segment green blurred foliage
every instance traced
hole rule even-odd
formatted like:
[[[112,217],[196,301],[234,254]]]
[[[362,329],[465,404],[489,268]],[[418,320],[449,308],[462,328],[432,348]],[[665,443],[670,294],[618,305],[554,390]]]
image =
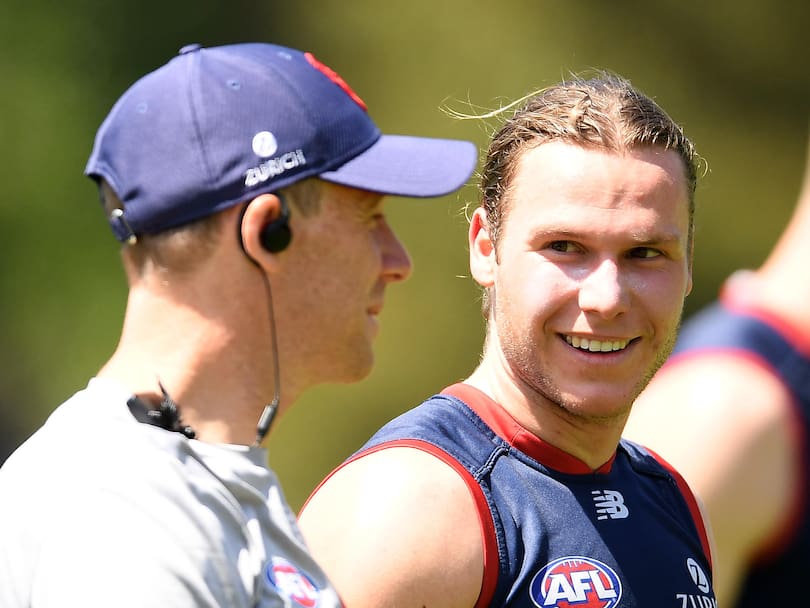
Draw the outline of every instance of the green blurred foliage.
[[[758,266],[788,219],[799,188],[810,113],[806,32],[810,23],[810,4],[787,0],[745,0],[704,3],[576,0],[426,1],[325,0],[311,3],[194,0],[96,1],[4,0],[0,10],[0,177],[5,188],[0,203],[0,337],[0,461],[68,395],[82,387],[115,348],[127,293],[114,242],[99,211],[95,189],[81,174],[97,127],[120,93],[135,79],[165,62],[185,43],[217,44],[251,40],[269,41],[310,50],[335,69],[361,94],[383,131],[471,139],[483,148],[497,121],[461,121],[448,117],[447,109],[475,114],[492,109],[574,72],[601,67],[621,73],[661,103],[692,137],[708,166],[698,188],[695,288],[688,301],[687,314],[713,298],[722,279],[734,268]],[[456,195],[433,201],[389,201],[391,219],[414,256],[416,272],[410,281],[389,291],[373,375],[358,385],[315,388],[272,430],[270,459],[296,508],[319,480],[384,422],[446,385],[464,377],[477,364],[483,333],[478,292],[467,275],[464,205],[477,202],[473,183]]]

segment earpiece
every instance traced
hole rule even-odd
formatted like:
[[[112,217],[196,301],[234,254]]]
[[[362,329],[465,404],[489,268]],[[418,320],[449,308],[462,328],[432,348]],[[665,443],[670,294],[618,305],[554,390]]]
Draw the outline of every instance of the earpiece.
[[[280,200],[280,214],[278,218],[262,227],[259,237],[260,242],[263,248],[268,251],[274,253],[280,252],[287,248],[292,238],[292,233],[289,224],[289,209],[285,200],[281,194],[273,193]],[[245,250],[244,243],[242,239],[242,224],[248,205],[245,205],[242,210],[239,222],[237,226],[239,242],[244,252]]]
[[[280,194],[274,193],[280,199],[281,209],[280,216],[273,221],[265,225],[262,229],[259,237],[262,245],[267,251],[274,253],[280,252],[287,248],[292,238],[292,232],[289,223],[289,209],[285,200]]]
[[[267,434],[277,411],[280,398],[280,389],[281,379],[279,365],[279,353],[270,279],[267,272],[261,271],[260,275],[266,289],[268,317],[271,334],[271,346],[273,354],[274,396],[271,402],[265,406],[257,425],[257,434],[254,445],[259,446]],[[292,233],[289,223],[289,209],[285,200],[280,193],[272,193],[280,200],[280,216],[262,227],[259,236],[261,246],[267,251],[274,253],[280,252],[287,248],[292,238]],[[245,244],[242,235],[242,225],[249,205],[245,204],[242,209],[238,229],[238,236],[241,247],[247,258],[261,270],[261,265],[245,248]]]

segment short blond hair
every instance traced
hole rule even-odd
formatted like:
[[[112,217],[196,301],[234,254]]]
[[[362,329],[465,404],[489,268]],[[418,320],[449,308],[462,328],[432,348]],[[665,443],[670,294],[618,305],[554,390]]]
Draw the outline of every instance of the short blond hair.
[[[193,222],[154,234],[140,234],[134,244],[127,244],[122,249],[122,257],[128,273],[135,274],[130,278],[141,277],[153,270],[165,273],[187,273],[197,268],[206,261],[218,242],[221,213],[216,213]],[[115,209],[123,209],[124,206],[119,197],[105,180],[101,180],[99,187],[100,195],[106,216],[110,217]]]
[[[128,272],[139,278],[153,270],[164,273],[189,273],[208,260],[216,247],[223,232],[221,225],[223,212],[218,212],[189,223],[154,234],[140,234],[134,244],[124,246],[122,256]],[[319,213],[322,190],[322,183],[320,179],[311,178],[303,180],[283,189],[282,194],[304,217]],[[115,209],[123,209],[124,205],[112,188],[105,180],[101,180],[99,187],[100,197],[107,217],[111,216]],[[238,239],[238,227],[234,227],[234,236]]]

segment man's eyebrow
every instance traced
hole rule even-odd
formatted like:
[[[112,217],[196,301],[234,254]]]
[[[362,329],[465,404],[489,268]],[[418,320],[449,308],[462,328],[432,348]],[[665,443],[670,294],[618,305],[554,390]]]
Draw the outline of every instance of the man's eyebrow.
[[[601,240],[605,238],[603,235],[594,236],[590,235],[583,231],[564,227],[546,226],[536,228],[529,233],[532,238],[550,238],[554,240],[571,240],[575,241],[596,239]],[[676,231],[664,230],[657,230],[651,233],[637,231],[629,233],[630,238],[634,240],[638,246],[651,245],[672,244],[681,242],[685,235]]]
[[[673,244],[678,243],[685,240],[686,233],[681,234],[675,231],[658,231],[652,234],[646,234],[632,233],[633,238],[637,239],[639,245],[650,245]]]

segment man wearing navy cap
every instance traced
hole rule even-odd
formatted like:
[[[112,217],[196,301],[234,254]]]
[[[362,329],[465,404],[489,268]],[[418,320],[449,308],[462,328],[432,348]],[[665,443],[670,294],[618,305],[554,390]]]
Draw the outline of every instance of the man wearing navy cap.
[[[383,196],[437,197],[457,190],[471,176],[477,150],[469,142],[381,135],[361,100],[337,74],[308,53],[269,44],[253,43],[207,48],[190,45],[168,63],[136,82],[117,102],[98,131],[85,173],[97,183],[112,232],[120,242],[130,292],[121,337],[115,353],[86,387],[56,409],[45,424],[7,460],[0,473],[0,603],[4,608],[99,607],[201,607],[340,606],[339,597],[308,553],[262,446],[274,415],[290,408],[304,389],[324,382],[354,382],[369,374],[385,287],[410,275],[410,258],[385,219]]]

